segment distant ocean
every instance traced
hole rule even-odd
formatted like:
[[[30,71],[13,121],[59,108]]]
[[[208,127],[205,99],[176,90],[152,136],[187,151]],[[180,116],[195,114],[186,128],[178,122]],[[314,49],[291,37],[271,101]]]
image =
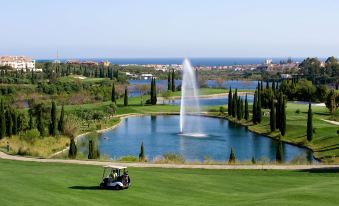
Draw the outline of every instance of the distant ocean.
[[[164,64],[162,65],[171,64],[182,64],[184,58],[76,58],[77,60],[84,61],[94,61],[98,62],[107,60],[113,64]],[[260,64],[264,62],[266,58],[189,58],[193,66],[226,66],[235,65],[256,64]],[[273,63],[278,63],[281,61],[287,61],[287,58],[272,58]],[[292,61],[297,62],[301,62],[304,58],[292,58]],[[41,62],[53,61],[53,59],[39,59],[36,61]],[[69,59],[60,59],[61,63]]]

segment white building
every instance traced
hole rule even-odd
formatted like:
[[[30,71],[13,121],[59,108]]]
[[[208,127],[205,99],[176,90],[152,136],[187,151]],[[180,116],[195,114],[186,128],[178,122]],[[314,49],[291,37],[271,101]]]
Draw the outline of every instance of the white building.
[[[154,76],[151,74],[141,74],[141,79],[148,80],[152,78]]]
[[[15,70],[32,71],[41,71],[41,69],[36,69],[35,66],[35,60],[33,60],[29,57],[21,56],[1,56],[0,59],[0,66],[9,66],[13,68]]]

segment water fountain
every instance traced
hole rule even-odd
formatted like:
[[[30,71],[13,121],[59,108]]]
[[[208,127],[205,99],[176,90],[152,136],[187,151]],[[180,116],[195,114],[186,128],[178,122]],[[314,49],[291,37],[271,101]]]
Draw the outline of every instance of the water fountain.
[[[201,133],[201,127],[200,118],[189,118],[188,114],[189,115],[196,115],[200,114],[199,96],[196,76],[195,72],[191,65],[189,60],[185,59],[183,63],[182,76],[181,96],[180,119],[180,135],[188,136],[203,137],[207,135]]]

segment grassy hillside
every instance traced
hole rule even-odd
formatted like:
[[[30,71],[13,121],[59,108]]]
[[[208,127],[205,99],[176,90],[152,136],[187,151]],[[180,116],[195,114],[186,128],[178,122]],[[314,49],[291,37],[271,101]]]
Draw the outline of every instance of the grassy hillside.
[[[0,190],[2,206],[29,205],[37,206],[42,205],[79,205],[83,206],[90,205],[164,205],[257,205],[333,205],[337,205],[339,198],[337,194],[339,187],[339,173],[332,171],[276,171],[216,170],[135,168],[129,168],[129,173],[131,177],[133,186],[129,190],[120,191],[100,190],[97,186],[101,180],[102,168],[97,166],[87,166],[64,164],[37,163],[0,160]]]

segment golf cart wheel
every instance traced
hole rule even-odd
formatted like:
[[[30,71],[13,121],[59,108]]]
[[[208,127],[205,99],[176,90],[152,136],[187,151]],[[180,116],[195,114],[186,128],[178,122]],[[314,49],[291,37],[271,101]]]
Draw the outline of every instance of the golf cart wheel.
[[[117,190],[121,190],[123,188],[119,185],[115,185],[117,186],[113,187]]]

